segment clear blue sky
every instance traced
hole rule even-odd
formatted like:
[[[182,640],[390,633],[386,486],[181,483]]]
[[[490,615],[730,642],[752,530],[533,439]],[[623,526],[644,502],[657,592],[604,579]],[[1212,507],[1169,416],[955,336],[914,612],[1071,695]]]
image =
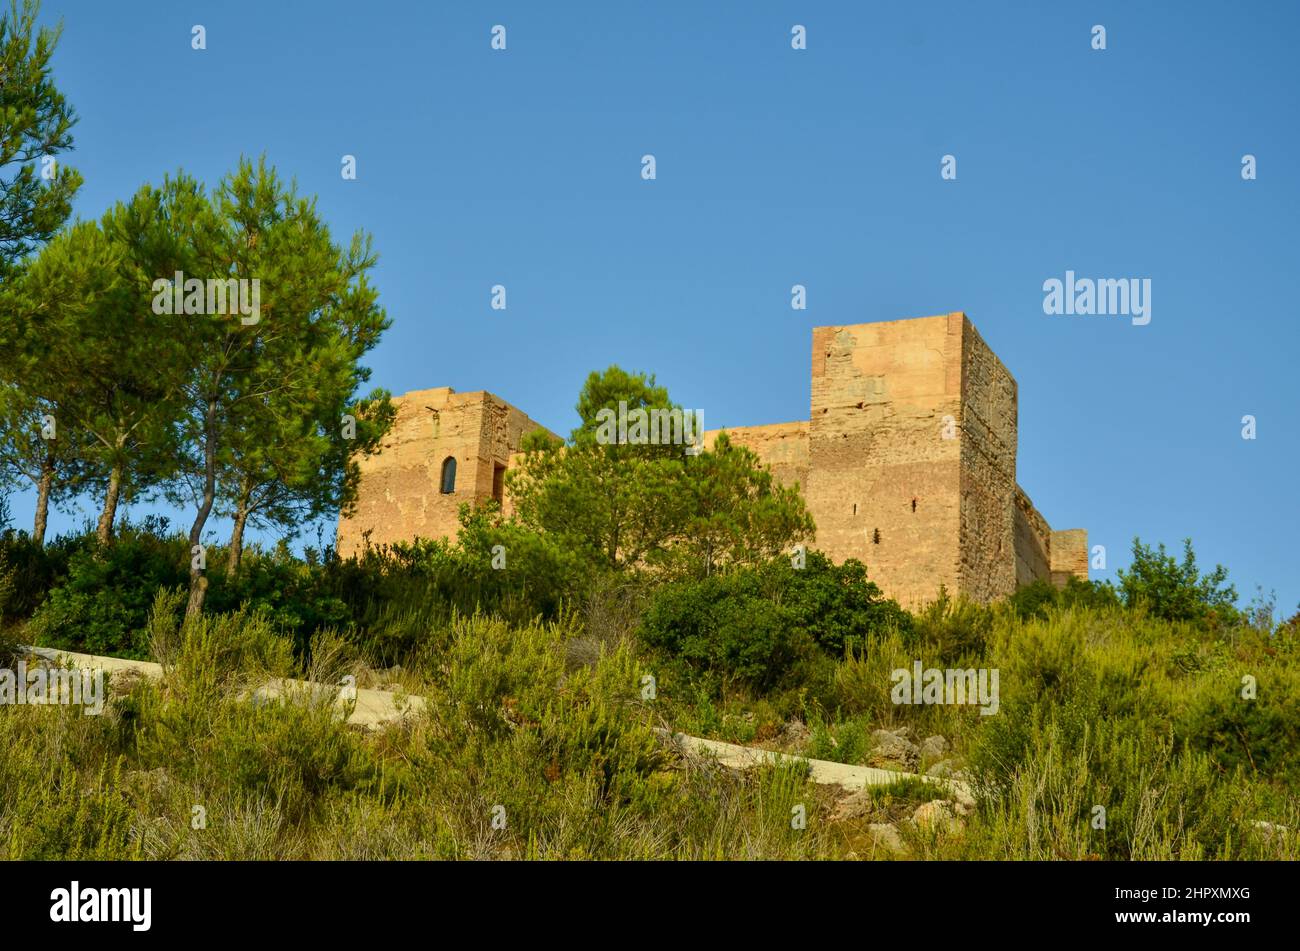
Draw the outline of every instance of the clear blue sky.
[[[394,326],[372,356],[373,382],[396,392],[442,385],[495,392],[556,431],[568,432],[584,374],[611,363],[655,372],[679,403],[703,409],[710,428],[807,418],[811,327],[965,311],[1020,384],[1019,480],[1054,527],[1085,527],[1110,556],[1103,579],[1127,563],[1132,536],[1173,544],[1190,535],[1204,565],[1227,564],[1244,602],[1260,583],[1289,615],[1300,601],[1294,541],[1300,536],[1300,384],[1296,303],[1300,63],[1296,4],[1099,3],[656,3],[120,2],[45,0],[44,20],[65,19],[55,79],[81,115],[72,161],[86,177],[75,211],[86,218],[179,167],[213,184],[244,154],[263,154],[312,195],[339,237],[367,228],[382,258],[375,279]],[[1042,282],[1070,269],[1082,276],[1152,279],[1152,321],[1044,315]],[[489,287],[507,286],[508,310],[490,310]],[[1241,180],[1242,154],[1258,156],[1258,181]],[[793,283],[808,286],[808,310],[789,308]],[[31,494],[13,500],[16,523],[30,523]],[[507,51],[489,49],[492,25],[507,26]],[[640,179],[642,154],[657,156],[658,180]],[[807,26],[808,50],[791,50],[791,25]],[[942,155],[957,156],[957,181],[940,180]],[[342,155],[357,156],[358,180],[340,178]],[[1090,49],[1092,25],[1106,26],[1108,50]],[[1258,439],[1241,439],[1242,415],[1258,417]],[[206,26],[207,50],[191,50],[191,25]],[[76,515],[55,517],[56,531],[81,523]]]

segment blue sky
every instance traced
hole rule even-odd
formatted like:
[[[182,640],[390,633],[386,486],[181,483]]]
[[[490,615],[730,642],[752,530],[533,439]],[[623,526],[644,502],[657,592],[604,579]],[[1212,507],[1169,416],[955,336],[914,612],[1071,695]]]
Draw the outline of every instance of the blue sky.
[[[81,116],[70,161],[86,176],[75,211],[86,218],[179,167],[213,184],[244,154],[262,154],[312,195],[340,239],[360,227],[372,232],[381,261],[374,277],[394,326],[372,356],[373,382],[396,392],[435,386],[491,390],[560,433],[573,427],[576,393],[587,371],[614,363],[655,372],[679,403],[703,409],[710,428],[807,418],[811,327],[965,311],[1020,384],[1019,480],[1054,527],[1084,527],[1109,553],[1104,579],[1126,564],[1132,537],[1173,545],[1191,535],[1203,565],[1227,564],[1244,602],[1261,584],[1289,615],[1300,601],[1293,540],[1300,536],[1296,291],[1300,68],[1293,46],[1300,18],[1295,4],[1115,3],[673,3],[103,2],[46,0],[42,18],[66,22],[55,79]],[[1085,277],[1151,278],[1152,321],[1044,315],[1042,282],[1070,269]],[[31,522],[31,493],[12,500],[16,524]],[[808,287],[807,311],[790,309],[792,284]],[[489,288],[506,285],[508,310],[490,309]],[[656,155],[658,180],[641,180],[640,157]],[[807,26],[808,49],[791,50],[791,25]],[[957,181],[940,179],[942,155],[957,157]],[[1257,156],[1258,180],[1242,181],[1241,157]],[[342,155],[357,156],[357,181],[340,177]],[[492,25],[507,27],[507,50],[490,49]],[[1107,27],[1107,50],[1091,49],[1092,25]],[[207,50],[191,50],[192,25],[206,27]],[[1240,438],[1244,414],[1257,417],[1257,439]],[[76,514],[54,516],[55,531],[81,524]]]

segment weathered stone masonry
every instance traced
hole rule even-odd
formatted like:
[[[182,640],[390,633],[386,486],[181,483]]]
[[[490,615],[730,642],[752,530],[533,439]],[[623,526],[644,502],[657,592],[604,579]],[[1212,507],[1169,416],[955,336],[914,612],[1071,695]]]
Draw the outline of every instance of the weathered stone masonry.
[[[933,598],[941,585],[984,602],[1041,577],[1062,586],[1070,576],[1088,577],[1086,531],[1053,531],[1016,482],[1017,392],[1016,382],[961,312],[948,315],[813,329],[810,419],[803,421],[727,429],[733,441],[753,449],[781,481],[800,484],[817,526],[816,546],[836,560],[857,557],[886,593],[911,606]],[[352,517],[339,521],[338,546],[345,556],[371,544],[456,534],[458,504],[497,498],[510,510],[501,482],[524,435],[539,427],[523,413],[488,392],[461,394],[442,388],[409,393],[397,399],[397,421],[379,453],[363,462],[359,502]],[[457,461],[453,492],[442,493],[444,468],[447,458]]]
[[[351,517],[340,519],[336,546],[344,557],[361,551],[367,543],[376,546],[419,538],[453,537],[459,529],[458,512],[461,503],[477,504],[493,498],[504,502],[504,475],[525,434],[542,427],[501,399],[483,391],[461,394],[446,387],[410,392],[394,399],[396,418],[378,453],[359,462],[362,474],[357,503]],[[443,476],[449,460],[455,465],[451,492],[443,492]]]

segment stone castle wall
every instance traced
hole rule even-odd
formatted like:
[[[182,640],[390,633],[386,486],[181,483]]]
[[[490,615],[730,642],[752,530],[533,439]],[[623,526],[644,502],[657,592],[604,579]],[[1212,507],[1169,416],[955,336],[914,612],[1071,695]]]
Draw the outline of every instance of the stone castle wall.
[[[771,470],[775,478],[787,485],[796,483],[803,487],[808,486],[809,464],[809,423],[805,421],[732,428],[725,431],[734,444],[745,446],[754,451]],[[712,449],[720,430],[711,430],[704,433],[704,448]]]
[[[1051,532],[1049,558],[1051,581],[1058,586],[1064,586],[1072,576],[1087,581],[1089,566],[1089,553],[1086,530],[1081,529],[1070,529]]]
[[[729,428],[731,441],[752,449],[784,484],[799,484],[818,528],[814,545],[837,561],[856,557],[888,595],[911,607],[933,599],[940,586],[985,602],[1003,597],[1019,586],[1045,577],[1062,586],[1070,576],[1087,578],[1087,539],[1084,530],[1053,531],[1016,482],[1018,406],[1016,381],[962,313],[813,329],[810,416],[807,421]],[[412,392],[398,399],[398,418],[380,453],[363,461],[360,497],[354,514],[339,521],[339,550],[345,556],[365,547],[418,537],[455,536],[458,504],[498,498],[508,514],[513,507],[501,491],[504,472],[515,464],[522,437],[539,426],[521,412],[489,393],[458,394],[444,388]],[[441,466],[448,455],[457,459],[456,491],[448,497],[439,491]],[[718,431],[705,433],[705,446],[715,443]]]
[[[1052,532],[1049,525],[1037,510],[1025,492],[1017,486],[1015,499],[1014,524],[1014,545],[1016,557],[1016,576],[1017,586],[1028,584],[1035,580],[1050,577],[1050,544]]]
[[[955,314],[949,316],[951,330],[961,334],[962,360],[962,395],[959,422],[961,434],[961,560],[959,589],[980,601],[991,601],[1016,590],[1015,527],[1016,457],[1018,437],[1017,383],[964,315]]]

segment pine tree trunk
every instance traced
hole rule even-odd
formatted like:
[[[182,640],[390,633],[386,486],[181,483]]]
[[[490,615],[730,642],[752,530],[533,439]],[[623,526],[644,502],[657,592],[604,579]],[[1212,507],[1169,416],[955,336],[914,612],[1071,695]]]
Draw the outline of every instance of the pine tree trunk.
[[[196,566],[194,549],[200,545],[203,530],[215,499],[216,463],[216,421],[217,401],[210,398],[205,411],[204,430],[204,489],[201,503],[189,535],[191,554],[190,593],[186,611],[187,619],[201,614],[207,591],[208,581],[201,568]]]
[[[247,507],[247,498],[241,500],[237,508],[234,519],[234,524],[229,544],[228,567],[228,576],[233,578],[239,571],[242,560],[243,536],[246,522],[250,514]]]
[[[47,528],[49,500],[52,490],[55,469],[52,455],[47,457],[42,466],[41,474],[37,484],[38,492],[33,531],[33,539],[38,547],[42,547]]]
[[[200,573],[195,573],[192,569],[191,574],[191,586],[186,611],[186,618],[194,617],[201,614],[205,600],[208,583],[208,579]]]
[[[121,463],[116,463],[111,471],[105,500],[97,528],[97,537],[100,544],[106,546],[111,542],[116,511],[120,495],[123,467]]]

